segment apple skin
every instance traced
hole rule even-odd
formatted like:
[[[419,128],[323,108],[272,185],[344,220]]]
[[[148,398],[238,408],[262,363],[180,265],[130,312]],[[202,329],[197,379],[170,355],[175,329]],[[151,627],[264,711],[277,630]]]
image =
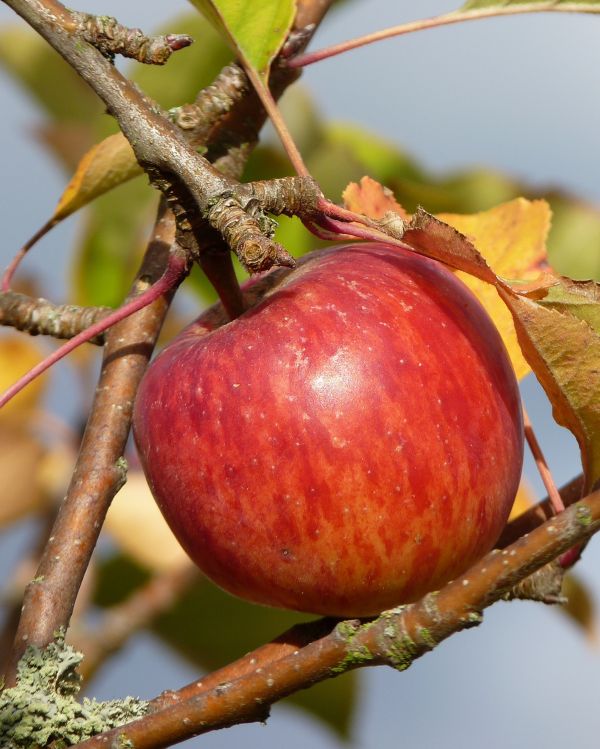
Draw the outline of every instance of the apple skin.
[[[457,576],[493,547],[506,521],[517,490],[522,468],[523,430],[518,386],[506,350],[489,316],[465,285],[440,263],[390,245],[369,243],[338,247],[315,253],[241,317],[214,330],[209,313],[188,327],[155,359],[144,378],[134,407],[134,435],[152,493],[177,538],[205,574],[224,589],[253,602],[338,617],[369,616],[396,605],[413,601]]]

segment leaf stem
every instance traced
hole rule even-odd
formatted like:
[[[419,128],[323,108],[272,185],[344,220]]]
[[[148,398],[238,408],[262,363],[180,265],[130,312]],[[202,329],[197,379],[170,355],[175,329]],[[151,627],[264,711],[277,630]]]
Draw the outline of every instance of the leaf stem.
[[[55,219],[51,219],[38,229],[35,233],[21,248],[7,267],[2,277],[0,284],[0,291],[4,292],[9,291],[13,276],[21,262],[30,249],[58,223]]]
[[[181,281],[187,269],[187,263],[179,256],[172,254],[163,276],[152,286],[139,296],[133,299],[66,342],[23,376],[19,380],[0,395],[0,409],[26,386],[53,365],[80,345],[91,340],[110,327],[127,317],[150,304]]]
[[[281,112],[268,88],[257,73],[251,66],[246,66],[246,73],[267,113],[295,170],[299,176],[310,176],[309,172],[283,118]]]
[[[535,434],[532,424],[526,409],[523,405],[523,418],[525,437],[534,459],[539,473],[546,489],[552,507],[555,514],[563,512],[565,508],[564,503],[555,483],[540,445]]]
[[[600,13],[597,4],[591,3],[586,4],[573,2],[558,4],[554,1],[550,0],[546,2],[533,2],[519,6],[495,7],[484,8],[467,11],[455,11],[445,14],[402,24],[374,32],[311,52],[299,55],[290,59],[287,64],[294,68],[305,67],[314,63],[369,44],[398,36],[466,21],[477,20],[495,17],[543,12],[581,12]]]

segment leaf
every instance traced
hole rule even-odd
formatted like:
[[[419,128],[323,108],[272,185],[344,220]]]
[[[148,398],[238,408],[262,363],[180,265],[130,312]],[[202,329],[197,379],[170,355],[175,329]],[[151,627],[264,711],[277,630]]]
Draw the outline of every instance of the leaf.
[[[211,671],[225,665],[274,638],[293,625],[307,619],[306,615],[254,605],[228,595],[206,580],[202,580],[186,593],[174,607],[155,622],[152,629],[175,650],[205,671]],[[290,696],[286,701],[306,711],[335,731],[340,737],[347,738],[358,697],[358,673],[352,672],[335,679],[328,680]],[[148,573],[126,557],[120,555],[103,562],[99,571],[96,601],[101,606],[113,605],[127,596],[138,586],[149,578]]]
[[[521,481],[507,522],[510,522],[531,508],[537,501],[530,486],[526,482]]]
[[[563,303],[556,307],[556,301],[546,306],[543,299],[530,299],[507,288],[500,289],[500,293],[511,310],[522,350],[552,403],[555,420],[572,431],[579,444],[582,456],[586,493],[600,485],[600,366],[600,332],[598,308],[587,309],[586,316],[593,318],[593,325],[573,312],[579,305],[564,305],[564,299],[576,295],[590,302],[590,283],[582,284],[568,280],[563,283],[558,278],[555,286],[551,287],[551,299],[563,298]],[[596,284],[594,294],[598,293]]]
[[[44,495],[36,479],[37,470],[44,453],[43,445],[18,423],[7,423],[3,421],[0,424],[0,475],[2,479],[0,483],[0,527],[13,522],[41,507],[44,501]]]
[[[460,11],[469,11],[481,9],[505,8],[526,9],[533,11],[564,11],[568,12],[577,11],[589,13],[596,13],[600,12],[600,0],[594,0],[585,2],[582,0],[469,0],[461,7]]]
[[[550,235],[548,249],[552,265],[559,273],[574,279],[593,279],[600,280],[600,212],[598,208],[567,196],[558,194],[549,196],[553,212],[552,231]]]
[[[130,471],[127,482],[117,495],[111,506],[106,518],[105,528],[117,543],[120,548],[140,565],[156,572],[165,571],[189,563],[189,559],[169,528],[153,498],[142,471]]]
[[[0,393],[5,390],[36,365],[45,357],[42,349],[24,334],[16,333],[3,333],[0,337]],[[21,423],[25,422],[39,403],[44,391],[47,377],[43,376],[36,379],[0,410],[0,423],[16,422]]]
[[[520,198],[487,211],[469,216],[442,213],[439,217],[469,237],[497,275],[505,278],[526,280],[538,277],[546,261],[545,245],[551,221],[549,206],[543,201],[527,201]],[[474,292],[490,314],[503,338],[518,378],[522,378],[531,371],[522,354],[517,339],[512,316],[492,285],[459,271],[459,276]]]
[[[245,65],[255,70],[266,85],[270,64],[283,44],[293,23],[296,7],[294,0],[263,0],[252,4],[245,0],[190,0],[220,30]]]
[[[559,608],[571,621],[581,628],[591,643],[596,644],[598,640],[598,625],[596,608],[592,593],[584,581],[571,572],[564,577],[562,592],[567,601]]]
[[[60,221],[101,195],[119,185],[139,175],[143,172],[137,161],[132,148],[123,133],[116,133],[108,137],[90,149],[79,162],[77,169],[62,195],[52,217],[53,222]]]
[[[383,218],[386,213],[391,212],[397,213],[404,219],[408,218],[406,211],[395,199],[393,192],[366,175],[358,183],[350,183],[342,195],[345,205],[349,210],[360,213],[375,219]]]

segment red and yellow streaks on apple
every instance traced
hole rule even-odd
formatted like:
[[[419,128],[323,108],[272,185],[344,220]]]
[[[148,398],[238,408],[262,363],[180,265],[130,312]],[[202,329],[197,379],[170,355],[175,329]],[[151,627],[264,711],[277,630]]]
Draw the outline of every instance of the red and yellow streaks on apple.
[[[521,474],[523,438],[518,387],[502,341],[487,314],[466,287],[441,264],[386,244],[359,244],[319,251],[237,320],[211,331],[200,317],[157,357],[143,380],[136,403],[134,425],[137,445],[152,491],[175,535],[203,571],[226,590],[255,602],[333,616],[365,616],[417,598],[460,574],[493,546],[508,517]]]

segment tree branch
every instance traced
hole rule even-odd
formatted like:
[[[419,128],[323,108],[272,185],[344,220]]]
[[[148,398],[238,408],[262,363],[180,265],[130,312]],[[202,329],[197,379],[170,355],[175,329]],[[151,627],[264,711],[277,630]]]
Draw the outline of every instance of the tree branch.
[[[237,666],[243,674],[232,680],[214,684],[214,677],[198,682],[186,699],[152,713],[144,718],[81,743],[79,749],[99,749],[129,740],[137,749],[154,749],[168,746],[196,735],[235,724],[265,719],[269,705],[293,692],[360,666],[387,664],[404,671],[416,659],[456,632],[481,623],[483,609],[508,596],[515,585],[573,546],[584,542],[600,529],[600,490],[569,508],[502,551],[494,550],[461,577],[415,603],[385,612],[374,621],[352,621],[339,623],[332,632],[271,662],[245,671]],[[250,665],[255,654],[251,654],[242,661]],[[327,628],[328,620],[322,620],[321,626]],[[218,673],[222,677],[230,666]]]
[[[148,363],[170,301],[163,296],[147,307],[116,325],[108,331],[100,379],[73,477],[45,550],[35,577],[26,589],[21,617],[6,682],[13,683],[17,662],[28,645],[45,646],[53,640],[56,632],[68,625],[78,591],[111,500],[125,480],[126,465],[122,457],[130,428],[133,402],[138,385]],[[140,295],[162,275],[174,236],[175,227],[171,217],[161,215],[132,289],[131,298]]]
[[[60,339],[71,339],[112,312],[111,308],[101,307],[81,307],[74,305],[56,305],[42,298],[35,299],[17,292],[9,291],[0,294],[0,325],[10,326],[33,335],[47,335]],[[104,341],[104,334],[90,341],[101,345]]]
[[[98,49],[87,43],[81,31],[78,17],[56,0],[4,0],[7,4],[35,29],[67,61],[101,98],[131,144],[138,161],[148,174],[153,184],[165,194],[182,229],[190,231],[217,206],[224,195],[228,197],[234,191],[238,183],[217,170],[189,144],[175,125],[161,112],[160,108],[127,80]],[[284,264],[293,265],[293,258],[279,245],[267,237],[263,237],[271,265],[285,260]],[[234,249],[245,263],[243,250],[234,245]],[[254,223],[253,230],[262,235],[258,221]],[[254,251],[254,244],[250,243],[247,248]],[[254,221],[248,216],[249,225]]]

